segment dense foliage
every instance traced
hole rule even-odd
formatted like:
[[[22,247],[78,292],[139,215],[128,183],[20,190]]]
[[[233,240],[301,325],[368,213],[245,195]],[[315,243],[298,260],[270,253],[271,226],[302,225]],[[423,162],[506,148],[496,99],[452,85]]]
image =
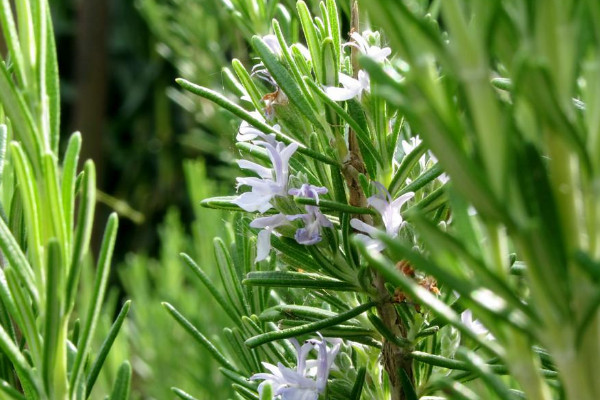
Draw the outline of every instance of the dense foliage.
[[[114,123],[122,133],[127,121],[146,121],[132,131],[138,132],[151,120],[156,137],[132,147],[138,161],[152,147],[150,160],[124,170],[122,182],[136,182],[137,199],[157,196],[143,211],[155,220],[160,208],[173,201],[158,231],[158,246],[122,256],[111,284],[110,273],[119,219],[112,213],[93,253],[96,198],[138,224],[145,218],[128,204],[97,189],[95,163],[88,160],[80,168],[81,134],[65,135],[61,119],[60,85],[53,25],[47,0],[0,0],[3,51],[0,76],[0,399],[158,398],[317,399],[600,399],[600,385],[594,376],[599,358],[600,205],[599,198],[600,123],[595,111],[600,101],[600,6],[596,1],[458,0],[351,1],[201,0],[140,0],[135,4],[148,27],[121,25],[121,38],[135,38],[135,28],[149,32],[154,61],[130,87],[131,67],[118,68],[127,101],[121,112],[129,116]],[[97,116],[83,100],[72,111],[90,131]],[[123,166],[130,153],[122,136],[106,140]],[[64,32],[67,2],[56,2],[55,20]],[[165,81],[166,64],[180,76],[176,85]],[[141,166],[154,163],[160,173],[152,180]],[[132,8],[122,4],[115,8],[124,22]],[[111,171],[98,159],[100,177]],[[142,243],[155,243],[142,227]],[[104,141],[85,137],[93,146]]]

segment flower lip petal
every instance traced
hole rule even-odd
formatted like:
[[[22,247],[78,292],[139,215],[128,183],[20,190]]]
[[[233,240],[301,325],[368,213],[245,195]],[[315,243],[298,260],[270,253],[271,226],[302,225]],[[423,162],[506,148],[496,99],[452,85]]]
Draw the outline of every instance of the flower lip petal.
[[[246,160],[237,160],[236,162],[241,169],[246,169],[254,172],[258,174],[261,178],[266,179],[272,179],[272,174],[271,169],[268,168],[256,163]]]
[[[366,233],[370,235],[375,235],[378,231],[376,228],[356,218],[352,218],[350,222],[351,227],[352,227],[356,230]]]
[[[355,89],[351,89],[334,87],[325,87],[325,93],[331,100],[338,101],[346,101],[351,99],[357,96],[359,91]]]

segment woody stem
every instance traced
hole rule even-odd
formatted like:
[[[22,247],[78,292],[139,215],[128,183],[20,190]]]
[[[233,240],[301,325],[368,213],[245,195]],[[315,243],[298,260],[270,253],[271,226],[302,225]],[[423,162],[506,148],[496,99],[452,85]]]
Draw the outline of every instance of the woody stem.
[[[366,168],[354,130],[350,129],[348,135],[348,152],[343,164],[342,172],[349,191],[349,201],[350,205],[361,207],[368,207],[367,200],[358,179],[360,174],[366,174]],[[382,351],[382,361],[390,380],[391,394],[391,400],[404,400],[405,397],[398,372],[402,369],[412,383],[414,379],[411,359],[405,356],[410,352],[410,349],[400,347],[394,343],[385,340]],[[407,328],[403,325],[394,305],[386,302],[381,304],[376,307],[379,315],[387,329],[395,335],[401,337],[405,337]],[[379,297],[388,297],[389,293],[385,285],[385,279],[378,272],[374,272],[373,279],[373,285]],[[359,15],[357,1],[352,1],[351,24],[352,31],[359,31]],[[359,67],[358,60],[359,52],[356,47],[352,47],[351,59],[354,79],[358,76]],[[365,214],[354,216],[369,225],[373,224],[372,216]]]

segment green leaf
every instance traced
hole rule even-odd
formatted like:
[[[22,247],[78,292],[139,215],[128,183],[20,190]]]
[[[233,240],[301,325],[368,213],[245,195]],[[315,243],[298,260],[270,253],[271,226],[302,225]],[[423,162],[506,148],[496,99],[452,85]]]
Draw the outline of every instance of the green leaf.
[[[228,302],[225,298],[219,291],[213,283],[208,276],[187,254],[181,253],[180,255],[183,260],[186,264],[198,277],[209,291],[213,297],[225,311],[232,321],[239,323],[238,315],[235,309],[230,302]]]
[[[514,397],[504,382],[492,373],[488,365],[475,353],[464,348],[458,348],[457,355],[462,358],[472,371],[479,375],[483,381],[500,399],[507,400],[512,400]]]
[[[352,206],[347,204],[329,200],[321,199],[318,202],[314,199],[298,197],[293,200],[297,203],[304,205],[310,205],[317,206],[324,210],[329,210],[338,211],[350,214],[363,214],[376,215],[376,211],[369,208],[363,207],[358,207]]]
[[[267,343],[266,345],[251,352],[258,366],[260,365],[260,360],[270,360],[273,362],[280,362],[289,367],[293,367],[282,353],[281,348],[272,343]],[[242,316],[242,325],[243,337],[239,337],[240,342],[243,342],[244,338],[254,335],[258,335],[263,333],[266,331],[262,327],[266,325],[268,330],[270,328],[269,323],[265,324],[255,315],[250,316],[252,317]],[[246,347],[242,344],[244,348]],[[244,386],[248,385],[241,385]]]
[[[251,286],[282,287],[297,288],[324,289],[336,291],[354,291],[358,288],[349,283],[334,279],[321,275],[302,272],[280,271],[257,271],[255,272],[250,272],[242,282],[243,284]]]
[[[44,397],[44,392],[33,370],[29,365],[26,359],[20,351],[16,344],[11,339],[5,330],[4,327],[0,326],[0,348],[12,363],[22,379],[25,379],[23,383],[29,386],[34,392],[38,399]]]
[[[94,332],[100,314],[110,270],[111,261],[115,243],[118,225],[118,218],[116,213],[112,213],[109,217],[102,242],[98,259],[97,268],[91,300],[85,318],[85,322],[83,326],[77,347],[77,354],[72,368],[69,385],[72,396],[74,391],[79,385],[80,379],[83,371],[84,363],[89,353]]]
[[[1,181],[3,175],[4,169],[6,162],[7,138],[8,136],[7,130],[7,126],[2,124],[0,124],[0,179]]]
[[[45,75],[45,91],[47,96],[50,137],[50,149],[54,154],[58,154],[59,149],[60,129],[60,89],[58,65],[56,47],[54,36],[53,26],[51,18],[50,7],[46,7],[46,15],[41,17],[46,19],[47,32],[45,36],[47,41],[46,46]],[[44,98],[42,101],[46,101]]]
[[[436,189],[416,204],[407,209],[400,214],[408,220],[411,219],[413,215],[426,214],[433,211],[441,209],[448,205],[447,186],[445,185]]]
[[[250,97],[255,108],[259,111],[262,107],[261,100],[262,97],[256,86],[252,80],[250,75],[247,71],[239,59],[232,59],[232,66],[238,78],[246,91]]]
[[[260,321],[277,321],[285,318],[292,319],[317,320],[336,316],[337,314],[331,311],[330,311],[315,307],[306,306],[291,304],[280,304],[263,310],[259,317]]]
[[[131,304],[131,300],[127,300],[123,305],[119,313],[102,344],[94,361],[90,369],[85,386],[86,388],[86,394],[85,398],[89,398],[91,392],[103,366],[115,340],[128,314]]]
[[[0,380],[0,392],[3,392],[7,397],[8,395],[8,399],[17,400],[26,400],[26,397],[17,390],[12,387],[11,387],[9,383],[3,380]]]
[[[12,11],[10,0],[1,0],[0,7],[0,25],[2,28],[3,36],[11,57],[14,72],[21,87],[27,87],[28,85],[26,73],[24,71],[24,61],[20,43]]]
[[[318,109],[318,107],[307,88],[303,79],[300,69],[290,51],[288,47],[282,32],[278,21],[274,19],[272,23],[273,30],[277,38],[281,48],[283,57],[288,65],[291,71],[294,78],[298,84],[302,92],[313,108],[314,109]]]
[[[401,348],[405,348],[411,345],[410,341],[404,338],[397,336],[390,331],[385,325],[381,319],[373,313],[367,313],[368,318],[371,323],[375,328],[384,338],[397,346]]]
[[[241,278],[237,271],[230,254],[223,240],[219,238],[213,238],[214,250],[214,254],[217,264],[220,277],[225,289],[226,295],[229,300],[229,303],[233,305],[236,311],[239,316],[252,314],[247,300],[245,296],[240,282]]]
[[[423,142],[416,147],[409,153],[404,155],[400,164],[398,168],[395,173],[389,186],[389,191],[392,196],[396,196],[399,189],[403,186],[414,167],[422,156],[427,152],[427,148]]]
[[[481,400],[481,398],[470,389],[464,385],[448,377],[439,377],[430,383],[431,388],[439,388],[450,395],[453,400]]]
[[[17,89],[13,83],[9,73],[6,68],[4,62],[0,62],[0,101],[6,114],[10,120],[12,129],[16,139],[23,143],[35,171],[39,171],[41,167],[40,161],[42,145],[40,139],[39,133],[36,127],[32,116],[21,93]]]
[[[16,274],[19,278],[20,283],[25,287],[36,304],[39,304],[39,295],[34,282],[34,275],[33,270],[11,231],[2,218],[0,218],[0,248],[9,265],[13,268]]]
[[[443,170],[440,164],[435,164],[434,166],[422,173],[422,174],[409,184],[403,187],[398,193],[399,196],[409,192],[415,192],[434,180],[442,174]]]
[[[61,246],[61,253],[65,255],[64,258],[66,260],[70,250],[67,246],[68,238],[66,233],[67,229],[60,187],[58,177],[58,165],[54,155],[50,153],[45,153],[42,158],[43,166],[43,174],[45,186],[45,198],[47,206],[46,208],[49,212],[50,216],[52,234],[58,239]]]
[[[79,205],[79,212],[76,228],[70,267],[68,273],[66,295],[66,309],[71,310],[74,304],[81,268],[83,263],[83,259],[88,250],[92,232],[93,223],[96,200],[96,180],[95,169],[93,161],[89,160],[85,163],[81,188],[81,197]]]
[[[197,399],[180,389],[175,387],[172,387],[171,390],[180,398],[184,400],[197,400]]]
[[[339,15],[336,4],[336,0],[326,0],[327,14],[327,19],[328,35],[332,40],[333,42],[336,60],[341,60],[341,45],[340,24]]]
[[[165,309],[196,341],[212,355],[217,362],[227,369],[237,372],[240,371],[233,366],[209,340],[190,322],[169,303],[163,302],[162,304]]]
[[[60,243],[56,239],[52,239],[48,245],[48,254],[46,292],[45,300],[46,304],[44,319],[43,336],[44,340],[43,345],[43,363],[41,368],[43,376],[44,384],[48,393],[60,394],[59,388],[54,386],[58,383],[53,380],[57,367],[57,358],[63,356],[57,353],[62,347],[58,344],[62,322],[62,315],[59,293],[62,293],[61,286],[61,275],[63,266]]]
[[[81,133],[75,132],[70,138],[66,149],[62,167],[61,191],[64,217],[67,222],[66,230],[67,238],[67,245],[70,250],[73,238],[74,207],[75,191],[75,184],[77,172],[77,166],[79,159],[79,154],[81,147]],[[65,259],[70,258],[70,254],[65,254]]]
[[[200,203],[201,206],[206,208],[226,210],[230,211],[234,211],[247,212],[233,202],[238,196],[216,196],[218,197],[213,197],[202,200]],[[269,210],[265,213],[269,214]]]
[[[256,382],[248,380],[247,376],[240,375],[238,372],[232,371],[228,369],[222,367],[218,370],[230,380],[234,382],[251,390],[256,390],[258,386]]]
[[[406,373],[405,369],[400,369],[398,372],[400,379],[402,390],[404,393],[406,400],[418,400],[418,397],[410,379]]]
[[[296,6],[304,35],[306,39],[312,62],[314,72],[315,72],[318,82],[325,84],[322,67],[321,51],[319,39],[308,7],[304,1],[297,1]]]
[[[132,372],[131,370],[131,366],[128,361],[124,361],[121,365],[117,373],[117,377],[109,400],[128,400],[130,394],[131,376]]]
[[[260,400],[272,400],[273,396],[273,392],[272,387],[270,384],[267,384],[262,386],[262,392],[260,396]]]
[[[254,391],[251,391],[244,387],[236,384],[232,384],[232,388],[234,389],[236,393],[240,395],[244,398],[248,400],[259,400],[258,396],[256,395]]]
[[[240,333],[240,329],[236,328],[231,329],[225,328],[223,332],[229,344],[229,348],[234,349],[236,351],[235,355],[237,359],[242,365],[243,370],[248,374],[261,369],[259,360],[257,359],[255,354],[248,347],[244,345],[244,337]]]
[[[312,257],[308,257],[305,250],[306,246],[298,244],[295,240],[283,237],[279,238],[274,235],[271,239],[271,245],[283,255],[289,258],[295,259],[296,261],[295,265],[302,266],[302,269],[315,272],[320,270],[320,265]]]
[[[36,277],[37,284],[41,285],[44,281],[42,248],[40,220],[40,211],[39,207],[42,203],[40,199],[38,190],[34,173],[28,159],[19,143],[13,142],[10,145],[19,184],[20,192],[23,204],[25,220],[28,232],[27,235],[29,248],[27,249],[31,252],[32,264]]]
[[[377,302],[370,302],[361,305],[348,311],[339,314],[334,317],[332,317],[300,326],[273,332],[269,332],[249,338],[244,342],[248,347],[253,348],[272,341],[294,337],[309,333],[313,333],[325,328],[332,327],[357,316],[361,314],[377,304]]]
[[[357,374],[354,385],[353,384],[351,395],[350,394],[349,400],[360,400],[362,392],[366,378],[366,368],[364,367],[360,367],[357,372]]]

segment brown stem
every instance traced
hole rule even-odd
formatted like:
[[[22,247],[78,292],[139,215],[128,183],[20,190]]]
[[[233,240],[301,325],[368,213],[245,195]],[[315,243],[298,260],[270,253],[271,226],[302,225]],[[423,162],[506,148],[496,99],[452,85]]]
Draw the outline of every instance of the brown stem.
[[[363,207],[368,206],[366,197],[359,183],[359,174],[366,174],[366,167],[358,143],[356,133],[350,129],[348,136],[348,152],[342,168],[342,172],[349,191],[349,203],[354,206]],[[412,383],[414,379],[412,361],[406,355],[411,351],[385,340],[382,351],[382,362],[390,380],[392,396],[392,400],[404,400],[405,396],[398,373],[402,368]],[[379,315],[387,329],[395,335],[401,337],[406,337],[406,328],[400,319],[393,303],[381,303],[376,307]],[[378,273],[374,271],[373,285],[380,297],[390,296],[385,285],[385,279]],[[351,30],[359,32],[359,15],[357,1],[353,0],[352,4],[351,21]],[[351,58],[354,78],[358,76],[359,66],[358,62],[359,52],[357,48],[352,47]],[[354,216],[368,224],[373,225],[372,216],[365,214]]]

